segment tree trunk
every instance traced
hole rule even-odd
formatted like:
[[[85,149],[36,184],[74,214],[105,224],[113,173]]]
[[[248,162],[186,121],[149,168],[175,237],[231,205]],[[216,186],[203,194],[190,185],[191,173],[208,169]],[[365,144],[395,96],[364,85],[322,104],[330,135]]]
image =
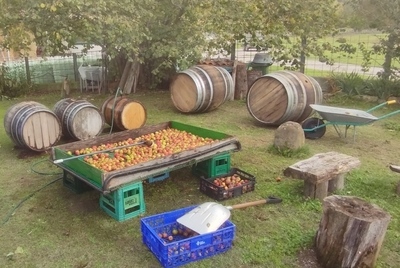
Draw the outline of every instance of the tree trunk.
[[[335,195],[324,198],[323,206],[323,217],[320,223],[315,239],[317,256],[320,263],[323,267],[330,268],[342,267],[349,268],[363,267],[364,268],[370,268],[374,267],[390,220],[390,215],[377,206],[369,203],[359,198],[350,196],[340,196]]]
[[[382,77],[384,80],[388,80],[389,79],[391,74],[392,60],[396,43],[396,36],[392,33],[393,34],[389,34],[388,39],[386,43],[386,48],[385,59],[383,65],[383,72]]]
[[[306,56],[304,51],[305,51],[307,44],[307,40],[305,36],[302,36],[301,39],[301,46],[302,48],[300,58],[300,72],[304,74],[305,72],[305,64]]]

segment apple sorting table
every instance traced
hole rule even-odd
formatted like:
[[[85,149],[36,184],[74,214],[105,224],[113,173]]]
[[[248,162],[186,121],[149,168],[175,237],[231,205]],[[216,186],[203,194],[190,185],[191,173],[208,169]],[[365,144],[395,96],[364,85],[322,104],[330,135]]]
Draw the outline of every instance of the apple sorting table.
[[[153,125],[145,126],[138,129],[127,130],[107,135],[98,136],[88,140],[69,143],[53,147],[50,157],[53,163],[68,172],[90,185],[97,190],[105,194],[131,183],[144,180],[152,176],[189,166],[212,158],[219,155],[240,150],[241,146],[240,142],[234,137],[220,132],[194,126],[174,121],[170,121]],[[97,146],[101,144],[113,143],[130,138],[133,139],[162,130],[170,128],[185,131],[200,137],[213,139],[213,142],[190,149],[181,151],[123,168],[107,172],[101,170],[84,161],[84,156],[75,158],[68,161],[62,161],[59,159],[64,159],[71,158],[70,152],[93,146]]]

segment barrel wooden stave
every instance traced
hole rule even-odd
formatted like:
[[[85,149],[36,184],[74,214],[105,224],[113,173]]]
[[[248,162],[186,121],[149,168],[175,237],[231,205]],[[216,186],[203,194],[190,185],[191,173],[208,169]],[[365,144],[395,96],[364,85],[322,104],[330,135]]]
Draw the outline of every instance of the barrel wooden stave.
[[[89,102],[85,100],[75,100],[70,98],[66,98],[61,100],[56,103],[53,109],[55,113],[60,120],[62,125],[63,133],[65,136],[76,140],[86,140],[98,136],[102,132],[104,124],[104,120],[102,115],[98,108]]]
[[[232,78],[227,70],[221,67],[205,65],[198,65],[192,67],[177,74],[170,85],[171,100],[176,108],[183,113],[198,113],[211,111],[216,109],[228,99],[233,97],[234,91],[234,87]]]
[[[308,104],[317,104],[322,102],[322,91],[320,86],[316,80],[299,72],[289,71],[278,71],[273,73],[262,76],[257,79],[250,88],[247,95],[247,108],[252,117],[263,124],[272,125],[279,125],[285,122],[290,121],[301,122],[309,116],[313,111]]]
[[[49,149],[59,141],[61,137],[61,125],[59,120],[53,112],[43,105],[39,103],[31,101],[17,103],[10,107],[6,112],[4,120],[4,126],[7,134],[16,145],[36,151],[45,151]]]
[[[142,127],[146,123],[147,119],[147,112],[143,104],[138,101],[130,99],[124,96],[118,97],[110,97],[105,100],[102,105],[101,110],[104,117],[106,123],[120,130],[124,130],[135,129]]]

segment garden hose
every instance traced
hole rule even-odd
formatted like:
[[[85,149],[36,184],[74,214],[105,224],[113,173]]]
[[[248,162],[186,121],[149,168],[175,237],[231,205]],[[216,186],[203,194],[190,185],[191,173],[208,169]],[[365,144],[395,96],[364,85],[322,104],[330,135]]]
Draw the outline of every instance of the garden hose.
[[[63,178],[61,177],[51,181],[42,187],[33,192],[26,197],[17,204],[7,215],[3,221],[2,224],[3,225],[8,222],[8,221],[18,208],[26,201],[33,196],[38,192],[42,190],[48,186],[56,182],[61,179]],[[51,172],[51,173],[37,171],[35,168],[37,165],[46,161],[50,161],[47,159],[44,159],[37,161],[31,165],[30,169],[33,172],[40,175],[49,175],[47,176],[61,175],[62,173]]]

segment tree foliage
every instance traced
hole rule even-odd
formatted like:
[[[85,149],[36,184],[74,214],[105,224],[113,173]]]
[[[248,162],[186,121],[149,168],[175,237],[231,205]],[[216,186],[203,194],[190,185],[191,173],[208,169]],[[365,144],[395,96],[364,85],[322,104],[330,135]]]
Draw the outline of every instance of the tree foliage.
[[[322,55],[325,47],[316,43],[317,39],[333,32],[336,26],[338,5],[335,0],[320,1],[316,0],[293,1],[289,0],[202,0],[120,0],[116,1],[104,0],[0,0],[0,6],[3,11],[0,15],[3,40],[0,45],[25,53],[32,42],[42,46],[48,55],[62,54],[79,40],[83,40],[88,44],[100,45],[110,58],[123,54],[128,58],[137,58],[142,64],[145,84],[150,87],[155,86],[162,81],[166,81],[177,69],[184,69],[194,64],[202,57],[219,53],[228,53],[237,40],[243,41],[250,36],[259,44],[268,48],[275,60],[284,64],[296,62],[302,57],[313,54]]]

